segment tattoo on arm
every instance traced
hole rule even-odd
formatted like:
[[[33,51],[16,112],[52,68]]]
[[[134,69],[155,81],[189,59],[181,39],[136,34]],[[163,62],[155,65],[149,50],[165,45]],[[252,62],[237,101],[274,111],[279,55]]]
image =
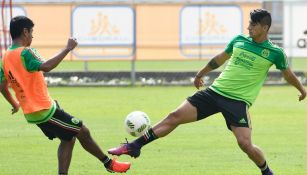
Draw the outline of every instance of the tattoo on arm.
[[[219,64],[213,59],[211,59],[208,64],[208,65],[211,69],[215,69],[219,67],[221,65],[217,65]]]

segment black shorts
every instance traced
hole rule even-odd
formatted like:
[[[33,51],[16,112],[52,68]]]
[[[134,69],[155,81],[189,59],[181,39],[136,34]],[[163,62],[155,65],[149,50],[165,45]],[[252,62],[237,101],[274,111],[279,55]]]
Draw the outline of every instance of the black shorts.
[[[207,89],[196,92],[195,94],[187,98],[187,99],[191,104],[197,108],[197,120],[200,120],[205,118],[211,115],[221,112],[225,119],[228,129],[232,130],[230,126],[241,127],[246,127],[251,128],[251,125],[250,116],[248,112],[248,106],[245,102],[228,98],[221,95],[208,88]]]
[[[55,138],[60,138],[58,139],[69,141],[73,139],[79,132],[82,126],[82,121],[74,117],[67,113],[63,110],[57,105],[57,108],[53,116],[46,122],[38,124],[37,125],[47,137],[51,140]]]

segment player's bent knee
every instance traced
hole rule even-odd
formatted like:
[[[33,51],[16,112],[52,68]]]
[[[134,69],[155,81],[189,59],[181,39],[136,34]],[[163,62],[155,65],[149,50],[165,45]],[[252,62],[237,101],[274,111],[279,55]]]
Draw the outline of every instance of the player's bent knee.
[[[79,139],[89,137],[90,136],[90,132],[88,128],[84,125],[83,124],[78,134],[77,135],[78,140]]]
[[[249,139],[239,139],[238,142],[239,147],[245,152],[248,153],[253,147]]]

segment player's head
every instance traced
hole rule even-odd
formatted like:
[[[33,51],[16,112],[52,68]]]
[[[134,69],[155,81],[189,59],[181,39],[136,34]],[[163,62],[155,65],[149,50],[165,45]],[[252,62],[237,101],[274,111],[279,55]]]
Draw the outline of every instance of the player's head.
[[[256,9],[250,12],[250,19],[248,29],[251,36],[251,37],[256,36],[259,34],[267,34],[271,26],[271,21],[272,21],[270,12],[264,9]]]
[[[10,32],[12,39],[13,40],[18,39],[22,39],[25,45],[28,46],[31,44],[32,40],[32,35],[34,24],[32,20],[25,16],[17,16],[13,18],[12,18],[10,22]]]

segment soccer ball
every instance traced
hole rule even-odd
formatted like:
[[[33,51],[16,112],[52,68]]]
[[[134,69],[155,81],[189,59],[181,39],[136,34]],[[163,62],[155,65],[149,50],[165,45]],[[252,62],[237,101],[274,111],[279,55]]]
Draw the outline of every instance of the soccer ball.
[[[126,131],[131,135],[135,137],[138,137],[144,134],[150,127],[150,120],[147,114],[141,111],[134,111],[130,113],[129,113],[126,118],[124,122],[124,126]]]

